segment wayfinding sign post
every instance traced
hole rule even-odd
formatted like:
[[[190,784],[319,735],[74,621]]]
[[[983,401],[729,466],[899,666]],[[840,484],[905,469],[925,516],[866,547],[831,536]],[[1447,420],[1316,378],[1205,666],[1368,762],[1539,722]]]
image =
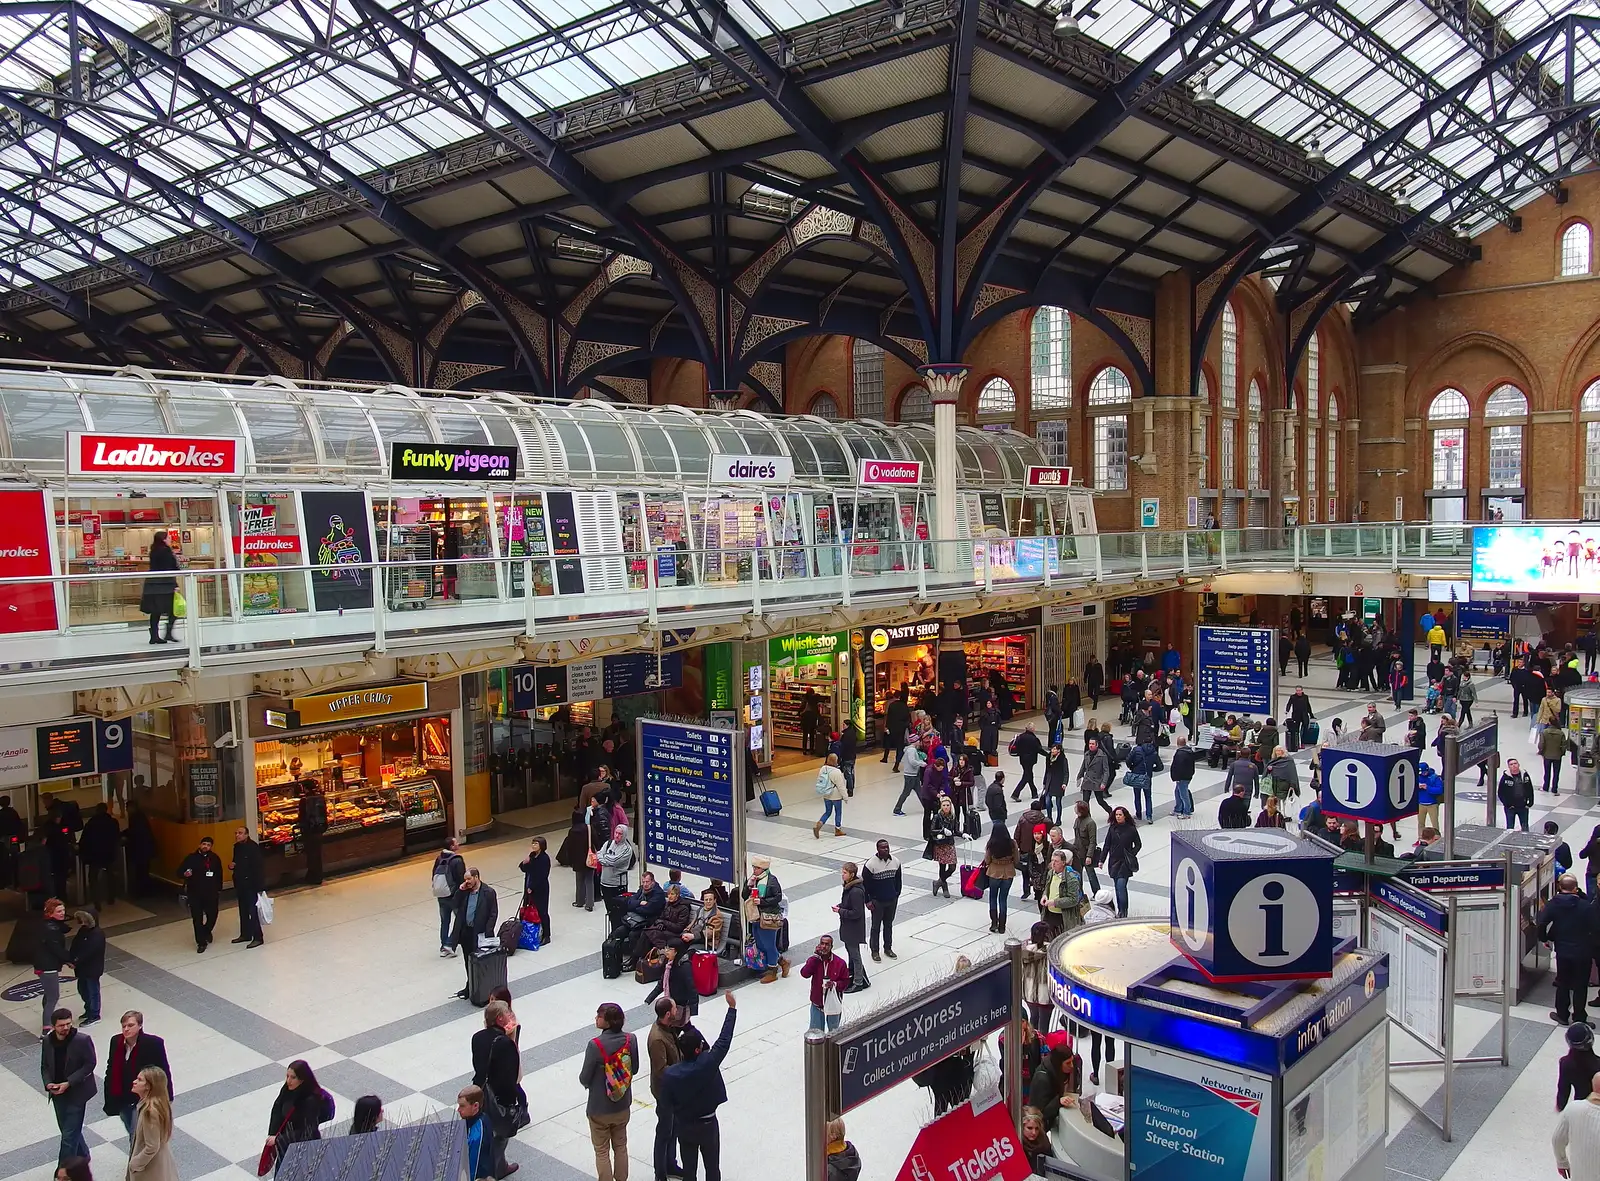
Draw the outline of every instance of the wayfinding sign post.
[[[1244,714],[1260,717],[1276,716],[1277,687],[1276,632],[1273,628],[1234,627],[1199,625],[1196,629],[1196,708],[1202,718],[1210,712]]]
[[[743,753],[742,730],[640,718],[636,723],[640,820],[639,828],[646,866],[658,866],[731,884],[740,882],[744,864]]]

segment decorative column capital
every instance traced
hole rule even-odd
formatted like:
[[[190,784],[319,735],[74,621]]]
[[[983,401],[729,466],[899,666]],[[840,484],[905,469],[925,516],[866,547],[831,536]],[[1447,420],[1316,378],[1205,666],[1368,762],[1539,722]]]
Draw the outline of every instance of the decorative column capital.
[[[932,364],[919,367],[918,372],[930,394],[931,400],[934,404],[946,403],[954,404],[958,399],[961,388],[969,372],[968,366],[959,364]]]
[[[717,410],[729,410],[736,409],[742,393],[740,389],[732,390],[708,390],[708,407]]]

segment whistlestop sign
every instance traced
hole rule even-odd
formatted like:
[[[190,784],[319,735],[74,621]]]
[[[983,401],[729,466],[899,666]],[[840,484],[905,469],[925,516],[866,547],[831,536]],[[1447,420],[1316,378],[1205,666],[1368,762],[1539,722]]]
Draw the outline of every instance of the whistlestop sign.
[[[976,1113],[969,1101],[921,1129],[898,1175],[897,1181],[1021,1181],[1032,1174],[1004,1103],[998,1101]]]

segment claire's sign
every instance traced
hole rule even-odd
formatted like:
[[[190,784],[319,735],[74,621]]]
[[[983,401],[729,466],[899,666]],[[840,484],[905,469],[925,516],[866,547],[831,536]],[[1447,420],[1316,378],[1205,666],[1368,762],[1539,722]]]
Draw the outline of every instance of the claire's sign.
[[[918,486],[922,481],[922,461],[883,460],[862,458],[859,462],[859,485],[878,486]]]
[[[244,453],[242,439],[208,436],[147,435],[69,432],[67,438],[67,471],[73,475],[114,475],[118,474],[234,476],[242,473]]]
[[[791,457],[771,455],[736,455],[718,454],[710,457],[708,468],[708,482],[714,485],[757,486],[790,484],[794,478],[794,465]]]
[[[470,482],[477,483],[515,481],[519,449],[512,447],[395,442],[391,446],[391,478],[398,480]]]

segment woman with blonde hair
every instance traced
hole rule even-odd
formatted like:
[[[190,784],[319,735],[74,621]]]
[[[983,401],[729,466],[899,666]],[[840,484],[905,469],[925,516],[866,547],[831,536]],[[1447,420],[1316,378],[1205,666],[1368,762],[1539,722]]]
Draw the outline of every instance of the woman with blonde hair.
[[[179,1181],[179,1175],[170,1147],[173,1125],[167,1076],[161,1068],[150,1066],[139,1071],[131,1086],[138,1101],[126,1174],[127,1181]]]

